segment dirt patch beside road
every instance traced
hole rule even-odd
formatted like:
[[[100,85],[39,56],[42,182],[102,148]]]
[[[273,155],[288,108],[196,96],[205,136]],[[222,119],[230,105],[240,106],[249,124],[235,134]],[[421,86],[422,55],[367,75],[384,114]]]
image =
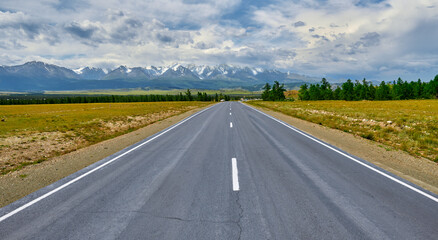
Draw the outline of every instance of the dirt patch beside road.
[[[203,107],[186,112],[182,114],[159,121],[145,127],[121,136],[116,137],[75,151],[67,154],[55,157],[35,165],[27,166],[19,171],[9,173],[0,177],[0,208],[27,195],[37,190],[61,179],[87,166],[115,153],[160,131],[205,108]]]
[[[411,182],[438,195],[438,164],[422,157],[415,157],[407,153],[379,143],[359,137],[349,133],[323,126],[293,117],[277,112],[268,109],[257,107],[260,110],[274,117],[291,125],[349,153],[368,161]]]

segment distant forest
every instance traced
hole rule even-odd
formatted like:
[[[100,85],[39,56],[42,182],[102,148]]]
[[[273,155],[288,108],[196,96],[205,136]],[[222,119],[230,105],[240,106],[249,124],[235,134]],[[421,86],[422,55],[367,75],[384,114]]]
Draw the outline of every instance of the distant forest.
[[[221,94],[209,95],[204,92],[198,92],[193,96],[189,88],[184,94],[182,93],[175,95],[134,95],[122,96],[118,95],[98,96],[75,96],[43,95],[35,95],[25,96],[21,95],[11,96],[0,96],[0,105],[16,105],[39,104],[57,104],[80,103],[105,103],[128,102],[152,102],[175,101],[218,101],[222,100],[229,101],[233,97]]]
[[[365,80],[359,81],[357,80],[354,82],[349,79],[340,86],[334,87],[324,78],[317,84],[307,84],[301,85],[299,92],[299,100],[345,100],[349,101],[360,100],[395,100],[418,99],[431,99],[438,98],[438,74],[434,79],[429,82],[422,82],[421,80],[409,82],[408,81],[404,81],[400,78],[396,81],[385,83],[383,80],[377,87]]]

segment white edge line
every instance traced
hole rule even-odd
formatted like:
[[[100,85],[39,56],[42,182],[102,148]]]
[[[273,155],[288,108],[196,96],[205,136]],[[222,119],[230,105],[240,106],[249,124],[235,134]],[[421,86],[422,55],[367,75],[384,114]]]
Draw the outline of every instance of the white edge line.
[[[362,162],[361,161],[342,152],[326,144],[311,136],[304,133],[277,119],[246,104],[245,105],[254,110],[272,119],[294,131],[320,144],[340,154],[345,157],[346,157],[363,166],[377,173],[382,175],[387,178],[422,195],[438,203],[438,198],[437,198],[410,185],[379,170]]]
[[[47,193],[31,201],[0,217],[0,222],[1,222],[14,215],[25,209],[57,192],[70,185],[85,177],[90,174],[98,170],[115,161],[125,155],[133,151],[150,142],[166,133],[175,128],[194,117],[211,108],[217,105],[212,105],[214,106],[209,107],[194,114],[186,118],[178,123],[174,125],[157,135],[148,140],[129,150],[123,153],[118,156],[113,158],[105,163],[73,179],[66,183]]]
[[[240,190],[238,177],[238,173],[237,162],[236,158],[232,158],[232,179],[233,187],[233,191],[238,191]]]

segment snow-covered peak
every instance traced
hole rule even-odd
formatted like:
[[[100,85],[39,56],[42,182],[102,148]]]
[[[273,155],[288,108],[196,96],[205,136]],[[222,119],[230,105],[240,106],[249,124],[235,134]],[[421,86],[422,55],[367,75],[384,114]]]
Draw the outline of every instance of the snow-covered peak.
[[[201,79],[204,79],[205,77],[204,73],[205,74],[209,67],[204,65],[199,65],[199,66],[192,64],[191,64],[187,66],[187,70],[188,68],[190,71]]]
[[[75,73],[81,75],[79,74],[83,74],[82,73],[85,68],[86,67],[81,67],[83,68],[73,69],[73,70]]]
[[[193,72],[199,75],[200,75],[204,74],[205,70],[206,72],[207,66],[203,65],[198,66],[194,65],[191,66],[189,66],[188,69],[189,69]]]
[[[221,76],[229,78],[244,78],[245,75],[259,78],[257,75],[261,73],[268,74],[277,74],[282,72],[272,69],[268,70],[258,67],[245,67],[228,64],[222,64],[214,66],[189,64],[190,65],[184,65],[177,63],[165,67],[159,66],[161,67],[150,66],[130,68],[124,65],[119,66],[116,71],[124,75],[129,76],[133,75],[137,76],[140,71],[152,78],[160,76],[170,70],[178,76],[186,76],[192,74],[201,79],[213,79]],[[110,71],[106,69],[83,67],[72,70],[77,74],[85,76],[90,74],[90,72],[95,72],[100,71],[100,74],[108,75]],[[288,75],[291,73],[284,73]]]
[[[181,66],[182,65],[177,63],[175,64],[174,64],[170,67],[173,71],[177,71]]]
[[[169,67],[157,67],[157,69],[160,75],[161,75],[169,69]]]
[[[147,66],[143,68],[143,71],[147,74],[151,76],[158,76],[162,75],[163,71],[162,73],[162,68],[160,67],[151,66]]]
[[[130,68],[125,65],[120,65],[122,66],[118,66],[120,67],[116,69],[118,71],[122,73],[126,73],[127,74],[131,72],[132,70],[132,68]]]

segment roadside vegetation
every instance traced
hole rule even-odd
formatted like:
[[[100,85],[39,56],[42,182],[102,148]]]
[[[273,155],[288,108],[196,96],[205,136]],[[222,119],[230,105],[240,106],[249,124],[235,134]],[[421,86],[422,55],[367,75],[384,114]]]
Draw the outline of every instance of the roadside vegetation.
[[[36,164],[58,155],[64,154],[137,129],[172,116],[197,108],[207,106],[211,102],[187,101],[185,102],[158,102],[136,103],[103,103],[69,104],[21,105],[0,106],[0,173],[3,174],[20,169],[28,165]]]
[[[285,94],[284,94],[286,90],[284,86],[284,84],[281,84],[277,81],[276,80],[272,86],[268,83],[267,82],[263,88],[262,99],[262,100],[267,101],[283,101],[286,99]]]
[[[386,150],[399,149],[410,153],[411,155],[424,157],[433,161],[438,162],[438,100],[397,100],[392,101],[305,101],[283,102],[261,101],[251,101],[247,104],[280,112],[288,115],[332,128],[341,130],[371,140],[381,143]]]
[[[219,94],[210,95],[205,92],[198,92],[193,95],[191,90],[187,89],[184,93],[180,92],[175,95],[110,95],[88,96],[49,95],[12,95],[0,96],[0,105],[14,105],[37,104],[56,104],[79,103],[104,103],[127,102],[157,102],[180,101],[202,101],[207,102],[223,100],[228,101],[232,99],[229,95]]]
[[[298,90],[288,90],[284,92],[285,98],[288,99],[293,99],[291,98],[295,99],[293,100],[298,99],[298,94],[299,94]]]
[[[383,81],[377,86],[375,86],[364,79],[363,81],[356,81],[354,82],[349,79],[340,86],[332,86],[324,77],[320,84],[301,85],[299,92],[299,100],[345,100],[349,101],[360,100],[396,100],[419,99],[433,99],[438,98],[438,74],[434,79],[429,82],[422,82],[421,80],[409,82],[398,78],[398,80],[391,83],[387,83]]]

